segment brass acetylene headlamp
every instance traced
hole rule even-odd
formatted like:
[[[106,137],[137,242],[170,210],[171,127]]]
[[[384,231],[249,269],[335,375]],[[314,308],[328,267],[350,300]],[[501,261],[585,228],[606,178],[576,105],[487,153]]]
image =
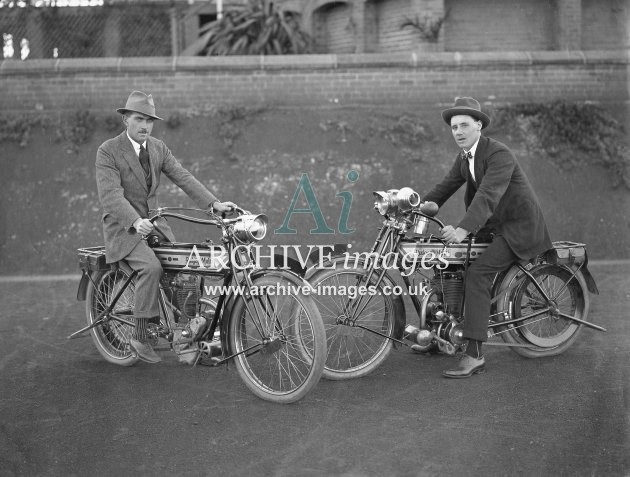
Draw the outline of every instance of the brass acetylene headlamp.
[[[387,192],[381,191],[376,191],[373,193],[376,198],[374,205],[374,207],[382,216],[394,215],[399,212],[405,212],[420,204],[420,198],[419,194],[409,187],[404,187],[399,190],[395,189],[388,190]]]
[[[255,215],[251,214],[241,215],[240,221],[234,224],[234,234],[237,240],[242,243],[249,243],[262,240],[266,235],[268,219],[265,215],[261,214]]]

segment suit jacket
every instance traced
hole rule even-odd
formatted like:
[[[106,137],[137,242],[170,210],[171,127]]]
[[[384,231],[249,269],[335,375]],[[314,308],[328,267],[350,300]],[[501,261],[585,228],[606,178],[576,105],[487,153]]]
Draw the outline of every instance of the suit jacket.
[[[512,152],[503,144],[498,141],[482,136],[479,140],[474,159],[475,181],[470,174],[468,161],[460,152],[453,166],[442,181],[422,199],[435,202],[440,206],[466,182],[465,201],[466,212],[458,226],[475,235],[483,228],[502,234],[513,251],[521,259],[530,259],[553,247],[551,242],[542,211],[535,193]]]
[[[99,197],[103,210],[102,219],[107,263],[117,262],[127,256],[142,238],[131,225],[139,218],[148,218],[150,209],[156,209],[158,205],[156,194],[162,172],[192,198],[200,208],[205,208],[218,199],[210,192],[181,165],[162,141],[152,137],[147,138],[147,150],[149,154],[152,185],[149,191],[142,166],[125,130],[122,134],[103,143],[98,149],[96,159],[96,178]],[[155,222],[170,240],[174,240],[172,232],[165,219],[161,218]]]

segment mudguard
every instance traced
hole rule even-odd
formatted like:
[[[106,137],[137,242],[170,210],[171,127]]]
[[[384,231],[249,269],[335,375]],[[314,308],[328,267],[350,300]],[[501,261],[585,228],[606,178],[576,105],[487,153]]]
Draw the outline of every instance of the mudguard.
[[[262,269],[283,270],[289,270],[303,278],[308,270],[314,267],[318,262],[320,258],[320,248],[311,249],[306,257],[297,254],[294,248],[288,248],[285,255],[279,253],[275,253],[272,260],[264,256],[260,258],[258,264]],[[336,244],[332,245],[325,245],[326,249],[332,248],[331,256],[340,255],[347,250],[347,244]]]
[[[83,270],[77,292],[77,301],[85,301],[86,299],[86,295],[89,282],[89,278],[88,273],[84,270]]]
[[[591,273],[585,264],[580,270],[581,271],[583,275],[589,291],[590,292],[594,294],[599,294],[599,291],[595,281]]]
[[[302,275],[308,280],[312,276],[319,270],[317,267],[320,263],[319,249],[316,249],[313,253],[309,255],[308,260],[308,266],[305,270],[305,273]],[[348,250],[348,245],[344,244],[334,244],[331,256],[330,261],[336,260],[345,256],[345,254]],[[329,262],[327,260],[325,263]]]
[[[585,244],[568,241],[557,241],[553,243],[554,248],[546,252],[545,258],[548,262],[557,264],[568,268],[573,272],[580,271],[584,278],[589,292],[599,295],[599,291],[592,275],[588,269],[588,256]]]
[[[575,244],[571,242],[554,242],[554,245],[559,244],[567,244],[576,245],[575,249],[579,251],[576,258],[570,253],[574,250],[569,248],[567,256],[558,255],[558,249],[550,249],[533,262],[536,263],[545,263],[552,264],[569,269],[573,273],[578,272],[583,276],[588,292],[599,295],[599,291],[594,278],[588,268],[588,257],[585,249],[582,244]],[[500,293],[506,291],[507,287],[520,272],[519,268],[514,264],[510,268],[496,275],[493,284],[492,288],[493,304],[498,298]]]

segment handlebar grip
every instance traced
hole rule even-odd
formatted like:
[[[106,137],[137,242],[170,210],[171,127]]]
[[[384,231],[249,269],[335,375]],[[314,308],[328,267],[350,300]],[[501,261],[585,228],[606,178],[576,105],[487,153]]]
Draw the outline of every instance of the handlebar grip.
[[[159,216],[155,216],[148,219],[153,225],[155,232],[162,236],[162,237],[165,241],[170,242],[170,240],[166,235],[155,222]]]

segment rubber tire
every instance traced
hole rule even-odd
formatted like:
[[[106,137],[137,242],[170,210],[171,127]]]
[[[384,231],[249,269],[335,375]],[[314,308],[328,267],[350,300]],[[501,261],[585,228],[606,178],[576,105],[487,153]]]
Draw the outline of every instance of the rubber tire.
[[[584,325],[574,322],[570,326],[571,334],[559,344],[549,347],[539,346],[528,339],[526,330],[508,326],[500,329],[502,339],[508,343],[532,345],[532,348],[515,347],[511,349],[518,354],[528,358],[537,358],[558,355],[567,350],[576,340]],[[564,290],[563,295],[576,301],[574,316],[582,320],[587,320],[590,304],[590,299],[585,280],[581,272],[577,272],[575,276]],[[514,318],[519,317],[522,309],[517,307],[517,303],[520,303],[527,287],[532,282],[524,275],[522,280],[513,287],[510,292],[501,297],[498,307],[503,310],[508,310],[512,307]],[[566,268],[551,264],[544,264],[533,268],[529,272],[537,279],[543,276],[556,276],[564,285],[573,274]]]
[[[393,347],[393,342],[389,339],[359,328],[350,328],[344,325],[336,325],[337,315],[341,310],[343,305],[338,305],[334,310],[330,305],[330,295],[315,297],[326,329],[328,354],[322,377],[331,380],[344,380],[362,377],[371,373],[379,367],[388,357]],[[350,363],[349,367],[339,367],[338,363],[342,350],[338,341],[347,343],[352,339],[352,335],[339,335],[343,328],[356,330],[374,340],[376,350],[364,361],[357,363]],[[335,276],[352,275],[366,275],[367,271],[364,267],[355,269],[328,269],[318,272],[308,280],[315,289],[319,286],[326,286],[326,281],[334,281],[342,285],[347,282],[342,279],[336,279]],[[378,286],[379,294],[367,298],[374,299],[382,298],[384,302],[384,325],[378,330],[388,336],[393,336],[396,317],[396,308],[391,295],[383,293],[383,284],[387,282],[383,280]],[[344,346],[346,357],[350,356],[350,347]],[[347,301],[348,296],[335,295],[334,297]],[[352,340],[355,350],[359,349],[356,345],[359,340]],[[337,349],[341,353],[336,353]],[[356,322],[361,323],[360,319]]]
[[[132,328],[111,319],[110,324],[100,325],[91,329],[90,333],[97,350],[106,361],[121,366],[132,366],[138,361],[138,357],[132,351],[127,343],[123,343],[120,336],[113,332],[118,330],[127,338],[131,336]],[[98,297],[108,285],[107,281],[114,277],[116,283],[122,284],[132,272],[131,268],[125,263],[120,263],[117,270],[112,269],[93,273],[92,278],[88,285],[86,293],[86,312],[87,322],[90,326],[103,309],[103,305],[97,302]],[[134,279],[121,299],[129,300],[133,311],[134,285]],[[113,298],[114,293],[109,293],[109,299]],[[119,328],[113,328],[119,324]]]
[[[288,332],[295,336],[294,340],[281,341],[280,349],[266,355],[260,352],[249,355],[245,353],[237,355],[234,360],[237,371],[246,386],[259,398],[276,403],[286,404],[295,402],[303,398],[314,388],[321,378],[326,355],[326,339],[324,326],[318,309],[314,301],[310,296],[293,294],[285,296],[293,299],[292,305],[275,307],[288,312],[288,316],[292,316],[299,307],[306,318],[307,331],[301,326],[302,320],[296,320],[287,328]],[[236,299],[228,320],[228,340],[231,353],[237,353],[255,343],[243,344],[240,338],[244,324],[244,318],[249,315],[243,295]],[[275,374],[272,378],[280,377],[280,384],[285,383],[283,373],[285,369],[293,369],[286,366],[292,358],[291,364],[304,369],[303,379],[293,388],[286,390],[265,382],[259,371],[270,370]],[[294,285],[294,283],[281,278],[277,274],[272,276],[262,276],[254,279],[253,283],[259,291],[262,287],[275,287],[279,280],[285,280],[285,285]],[[279,297],[275,295],[265,295],[265,299],[277,304]],[[250,296],[248,304],[252,310],[253,302]],[[281,358],[286,358],[286,362],[280,362]],[[274,373],[279,370],[281,374]],[[254,340],[260,339],[259,335]],[[295,356],[296,351],[299,356]]]

